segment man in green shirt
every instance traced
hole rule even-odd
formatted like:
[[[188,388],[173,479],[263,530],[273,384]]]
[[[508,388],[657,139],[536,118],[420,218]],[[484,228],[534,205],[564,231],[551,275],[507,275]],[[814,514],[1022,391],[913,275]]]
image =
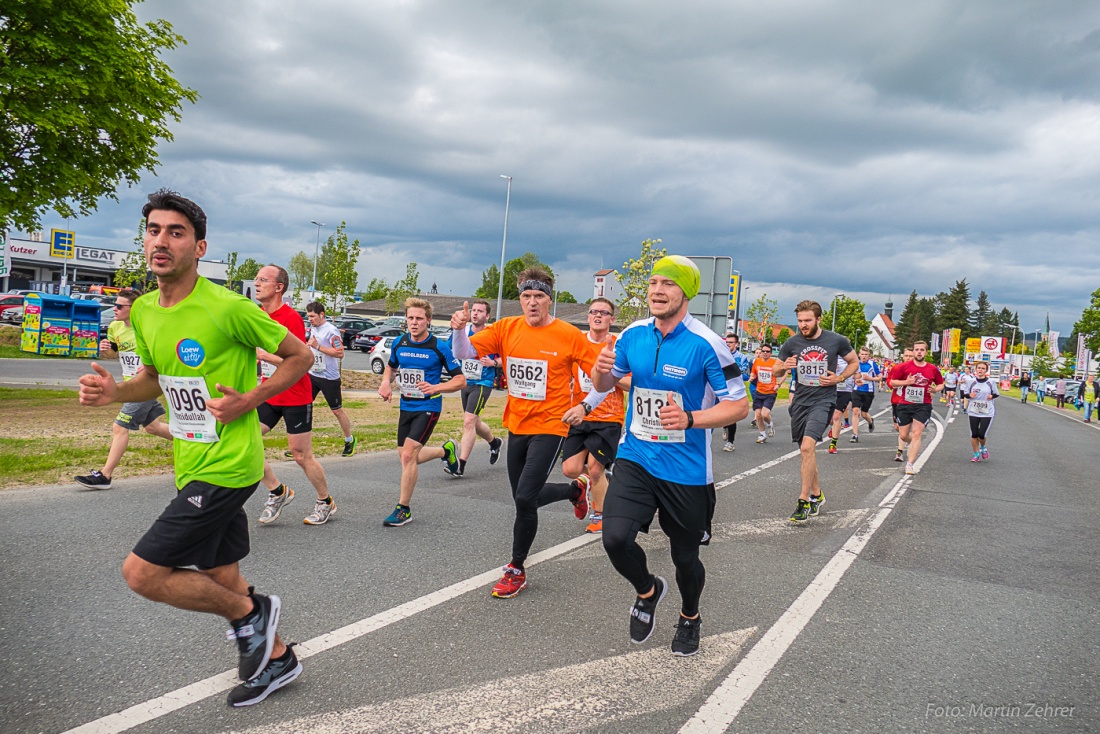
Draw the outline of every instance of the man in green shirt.
[[[236,640],[240,656],[238,673],[244,682],[229,693],[229,703],[237,707],[257,703],[298,676],[302,666],[276,633],[281,607],[279,597],[254,593],[240,572],[239,561],[249,553],[248,522],[243,507],[262,477],[264,458],[256,407],[300,378],[314,362],[309,348],[247,299],[198,276],[198,260],[206,253],[206,215],[197,204],[163,188],[151,195],[142,212],[146,221],[144,252],[149,269],[158,279],[158,291],[135,300],[130,318],[136,333],[136,352],[144,368],[130,380],[117,384],[107,370],[93,362],[94,373],[80,378],[80,404],[92,406],[151,400],[163,393],[167,399],[174,450],[177,495],[125,560],[121,571],[131,589],[149,599],[185,609],[221,615],[231,622],[230,638]],[[255,363],[257,346],[285,360],[274,377],[257,386]]]
[[[149,401],[123,404],[112,426],[112,439],[107,459],[102,470],[93,470],[89,475],[75,476],[74,481],[89,489],[111,489],[114,471],[128,447],[131,432],[142,429],[151,434],[171,440],[169,428],[160,418],[165,415],[165,410],[157,399]],[[109,350],[117,353],[122,369],[124,381],[131,379],[142,368],[136,352],[136,337],[130,318],[132,304],[142,293],[128,288],[118,292],[114,305],[114,319],[108,327],[107,337],[100,342],[100,353],[105,353]]]

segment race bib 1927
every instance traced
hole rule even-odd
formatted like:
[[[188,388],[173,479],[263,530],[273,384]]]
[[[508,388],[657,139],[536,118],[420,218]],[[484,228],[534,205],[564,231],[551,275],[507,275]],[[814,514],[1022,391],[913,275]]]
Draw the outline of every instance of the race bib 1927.
[[[141,367],[140,359],[136,353],[132,352],[119,352],[119,359],[122,369],[124,380],[128,380],[135,376]]]

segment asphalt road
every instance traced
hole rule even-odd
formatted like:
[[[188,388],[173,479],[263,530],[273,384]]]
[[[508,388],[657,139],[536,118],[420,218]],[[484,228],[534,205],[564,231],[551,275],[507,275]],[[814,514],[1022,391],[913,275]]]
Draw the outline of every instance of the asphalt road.
[[[480,444],[463,479],[451,479],[430,464],[423,467],[410,525],[394,530],[380,526],[397,497],[398,460],[394,452],[324,461],[338,511],[325,527],[304,526],[311,493],[296,465],[276,465],[277,474],[300,493],[277,524],[252,530],[252,554],[241,567],[258,589],[283,597],[283,636],[302,642],[303,676],[255,708],[232,710],[224,701],[237,661],[221,620],[148,602],[129,592],[119,575],[120,562],[172,495],[170,479],[122,480],[113,490],[94,492],[67,485],[0,492],[0,731],[7,732],[370,732],[863,732],[1088,731],[1100,728],[1097,704],[1100,540],[1095,473],[1100,433],[1063,413],[1001,399],[991,435],[991,461],[972,464],[965,417],[931,427],[922,472],[908,482],[892,459],[895,438],[886,421],[834,456],[818,451],[827,502],[821,516],[798,528],[786,523],[798,491],[798,459],[791,454],[785,410],[778,411],[778,436],[761,446],[743,421],[736,453],[714,453],[719,498],[712,544],[702,552],[708,575],[703,600],[703,653],[683,660],[668,652],[679,599],[674,589],[659,609],[655,637],[640,647],[626,639],[631,591],[565,504],[542,509],[528,589],[512,600],[491,599],[488,591],[508,557],[513,513],[503,463],[490,467]],[[673,578],[665,537],[656,532],[644,542],[654,571]],[[256,494],[246,508],[255,518],[264,499]]]

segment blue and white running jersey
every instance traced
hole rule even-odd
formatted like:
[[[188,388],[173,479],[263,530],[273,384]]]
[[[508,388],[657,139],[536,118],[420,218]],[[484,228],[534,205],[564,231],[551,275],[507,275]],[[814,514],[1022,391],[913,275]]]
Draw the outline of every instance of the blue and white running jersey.
[[[443,382],[442,375],[445,370],[451,378],[462,373],[462,367],[453,355],[450,345],[430,334],[424,342],[414,343],[410,334],[406,332],[397,338],[393,344],[388,366],[393,369],[401,396],[400,407],[401,411],[420,412],[440,412],[442,407],[442,395],[425,396],[416,386],[422,381],[434,385]]]
[[[856,387],[856,391],[863,392],[875,392],[875,383],[867,380],[873,378],[878,377],[882,374],[880,369],[874,359],[869,361],[860,363],[860,369],[864,378],[864,382],[860,385]]]
[[[461,360],[462,370],[466,377],[467,386],[477,385],[478,386],[493,387],[495,383],[497,368],[484,366],[478,358]],[[473,336],[473,324],[467,324],[466,330],[467,336]],[[491,354],[485,356],[495,358],[500,355]],[[450,345],[450,336],[446,342]]]
[[[661,427],[658,415],[671,392],[679,397],[674,399],[686,411],[704,410],[723,400],[746,399],[745,380],[728,347],[720,337],[689,314],[664,338],[652,317],[632,324],[624,330],[615,344],[616,358],[612,373],[617,380],[631,374],[631,388],[624,428],[617,456],[637,463],[656,478],[683,485],[705,485],[713,483],[711,447],[711,429],[666,430]]]

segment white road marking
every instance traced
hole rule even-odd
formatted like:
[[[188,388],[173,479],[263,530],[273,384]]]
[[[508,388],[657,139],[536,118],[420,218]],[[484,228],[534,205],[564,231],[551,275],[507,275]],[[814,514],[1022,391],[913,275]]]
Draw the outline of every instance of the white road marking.
[[[1035,406],[1049,413],[1061,416],[1081,424],[1082,426],[1096,430],[1100,430],[1100,415],[1090,423],[1084,423],[1083,420],[1074,415],[1077,411],[1075,408],[1071,409],[1059,409],[1055,407],[1049,407],[1044,404],[1034,403]],[[1028,405],[1034,404],[1029,402]],[[1096,415],[1096,410],[1093,414]]]
[[[647,645],[645,650],[538,672],[351,709],[257,726],[236,734],[369,734],[397,732],[451,732],[507,734],[513,732],[578,732],[591,730],[595,722],[636,718],[683,705],[712,683],[724,668],[741,653],[742,647],[757,631],[755,627],[702,638],[699,654],[687,659],[672,655],[666,644]]]
[[[877,512],[855,532],[789,608],[741,660],[730,674],[680,730],[680,734],[719,734],[726,731],[741,710],[839,583],[844,575],[891,512],[914,478],[908,475],[902,477],[880,503]],[[932,414],[939,430],[915,464],[919,472],[939,443],[945,431],[939,416]]]

